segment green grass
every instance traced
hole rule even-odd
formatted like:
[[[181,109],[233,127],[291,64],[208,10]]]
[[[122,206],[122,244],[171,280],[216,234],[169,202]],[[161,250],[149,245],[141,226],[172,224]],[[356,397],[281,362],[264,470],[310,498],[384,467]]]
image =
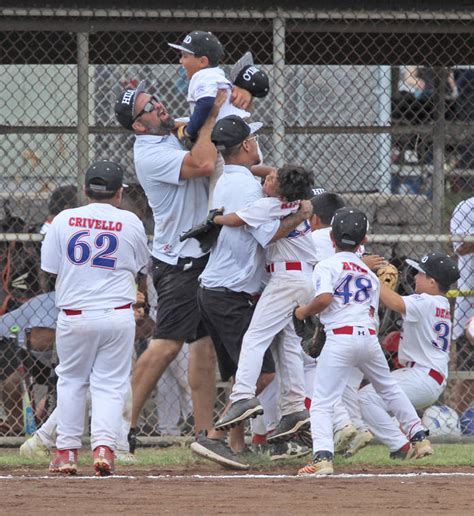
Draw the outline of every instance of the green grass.
[[[384,467],[399,465],[415,464],[419,466],[449,467],[464,466],[474,466],[474,444],[441,444],[435,446],[435,455],[420,460],[405,461],[389,459],[387,447],[379,446],[369,446],[351,459],[346,459],[336,456],[335,465],[353,465],[358,468],[366,465]],[[166,449],[156,448],[143,448],[137,450],[138,463],[130,468],[143,467],[147,468],[154,467],[182,467],[196,460],[187,447],[175,446]],[[17,450],[7,449],[0,449],[0,468],[4,470],[10,467],[36,466],[48,464],[48,460],[30,460],[21,458]],[[270,472],[276,464],[300,465],[306,461],[307,457],[276,462],[270,461],[269,457],[259,456],[248,460],[253,466],[264,470],[267,466]],[[79,463],[85,465],[90,463],[90,452],[86,449],[80,454]]]

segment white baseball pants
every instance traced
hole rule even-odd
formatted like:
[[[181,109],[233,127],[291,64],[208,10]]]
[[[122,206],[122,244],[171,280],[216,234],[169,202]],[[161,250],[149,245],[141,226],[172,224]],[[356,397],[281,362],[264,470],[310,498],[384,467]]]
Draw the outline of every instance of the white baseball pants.
[[[111,310],[87,310],[78,315],[67,316],[61,311],[58,318],[56,335],[57,351],[60,363],[56,369],[58,377],[57,392],[58,396],[57,409],[58,424],[56,444],[58,449],[77,449],[81,447],[87,391],[90,384],[92,408],[91,421],[91,449],[101,445],[109,446],[112,450],[116,449],[121,426],[123,408],[128,389],[135,330],[135,323],[132,309]]]
[[[353,329],[353,335],[335,335],[331,330],[327,331],[327,338],[325,346],[319,358],[311,409],[311,426],[314,452],[327,451],[334,453],[333,429],[334,406],[340,399],[350,377],[352,367],[356,367],[360,369],[400,422],[405,433],[410,436],[423,428],[420,420],[413,406],[397,382],[390,374],[388,365],[376,336],[369,333],[369,328],[358,326]],[[397,449],[402,447],[407,441],[406,436]]]
[[[292,320],[292,312],[296,305],[306,303],[310,298],[312,293],[311,276],[301,271],[272,272],[270,280],[257,304],[249,327],[243,339],[235,383],[230,398],[231,402],[254,397],[256,390],[256,383],[262,367],[264,353],[272,343],[273,338],[282,331],[281,340],[273,349],[278,367],[281,385],[281,402],[280,407],[282,416],[305,409],[304,402],[305,396],[303,362],[301,354],[300,340],[295,333]]]
[[[390,451],[397,451],[404,443],[404,436],[392,418],[389,413],[390,409],[381,397],[377,394],[372,385],[368,385],[359,391],[359,399],[363,416],[370,430],[378,439],[389,447]],[[401,388],[416,409],[421,409],[431,405],[437,400],[444,390],[446,382],[441,385],[428,375],[429,368],[416,366],[408,369],[399,369],[392,372],[391,376]]]
[[[359,432],[367,429],[367,424],[363,421],[361,411],[359,404],[358,392],[363,378],[363,374],[358,368],[354,367],[351,371],[346,387],[344,390],[340,401],[336,404],[334,414],[334,430],[336,431],[341,429],[348,424],[352,424]]]

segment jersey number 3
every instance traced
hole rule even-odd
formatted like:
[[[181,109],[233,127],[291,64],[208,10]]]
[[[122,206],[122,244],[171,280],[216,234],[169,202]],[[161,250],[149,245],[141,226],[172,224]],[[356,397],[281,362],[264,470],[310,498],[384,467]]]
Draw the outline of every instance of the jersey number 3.
[[[437,335],[436,341],[432,341],[433,346],[447,353],[449,346],[449,336],[450,328],[448,324],[444,322],[439,322],[434,325],[434,330]]]
[[[369,277],[363,276],[359,276],[354,279],[354,274],[347,274],[340,282],[335,289],[334,294],[336,296],[342,297],[344,305],[350,302],[352,297],[355,302],[361,303],[367,300],[370,296],[370,291],[372,288],[372,283]]]
[[[91,266],[96,268],[115,269],[117,258],[112,255],[118,249],[118,239],[116,235],[112,233],[99,233],[94,240],[94,248],[99,251],[94,254],[90,244],[80,239],[90,235],[90,231],[81,231],[71,236],[67,244],[67,254],[69,261],[75,265],[83,265],[91,260]]]

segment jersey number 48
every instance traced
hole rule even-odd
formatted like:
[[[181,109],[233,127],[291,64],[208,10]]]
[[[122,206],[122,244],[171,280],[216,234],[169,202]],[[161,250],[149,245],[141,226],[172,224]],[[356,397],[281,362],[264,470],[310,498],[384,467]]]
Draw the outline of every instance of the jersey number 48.
[[[370,291],[372,288],[372,283],[369,277],[363,276],[358,276],[354,278],[354,274],[347,274],[335,288],[334,295],[343,298],[343,304],[347,304],[352,300],[358,303],[362,303],[370,298]]]

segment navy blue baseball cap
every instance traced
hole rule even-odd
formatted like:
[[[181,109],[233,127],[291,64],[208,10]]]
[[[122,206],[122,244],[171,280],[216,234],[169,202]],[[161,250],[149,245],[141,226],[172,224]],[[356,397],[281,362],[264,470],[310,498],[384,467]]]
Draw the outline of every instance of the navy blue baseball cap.
[[[457,281],[460,277],[459,270],[454,260],[447,254],[440,252],[432,252],[422,257],[421,260],[417,262],[411,259],[406,259],[406,263],[420,272],[424,273],[437,281],[440,285],[448,286]]]
[[[367,233],[369,225],[366,215],[361,211],[355,208],[348,207],[344,207],[338,209],[335,213],[331,223],[333,235],[337,245],[340,247],[343,245],[358,246],[363,240]]]

